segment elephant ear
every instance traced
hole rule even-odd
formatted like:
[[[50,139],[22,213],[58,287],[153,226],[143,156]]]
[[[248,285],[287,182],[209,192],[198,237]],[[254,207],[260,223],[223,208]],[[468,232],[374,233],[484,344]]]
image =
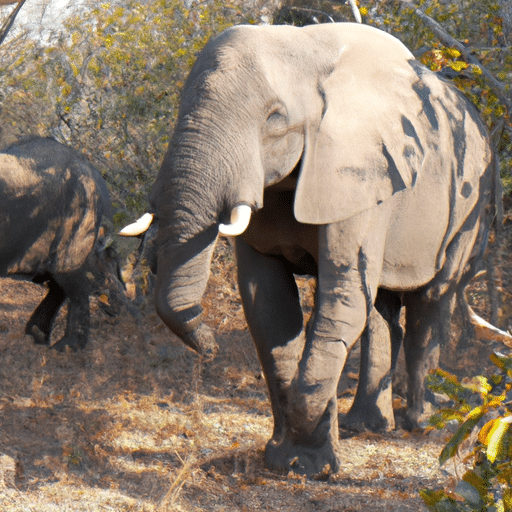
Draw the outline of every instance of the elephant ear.
[[[365,37],[346,35],[344,29],[342,49],[330,75],[318,85],[324,102],[324,110],[306,129],[306,138],[301,170],[296,190],[294,209],[298,221],[311,224],[324,224],[340,221],[379,204],[396,193],[414,186],[424,158],[424,143],[425,128],[431,128],[427,112],[415,87],[419,78],[410,62],[413,58],[409,51],[397,40],[388,35],[372,29]]]

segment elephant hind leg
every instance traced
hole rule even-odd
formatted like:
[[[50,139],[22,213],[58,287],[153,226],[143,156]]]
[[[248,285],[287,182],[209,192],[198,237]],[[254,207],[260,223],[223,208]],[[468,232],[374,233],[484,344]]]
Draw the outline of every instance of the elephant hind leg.
[[[403,338],[403,331],[399,322],[401,303],[400,297],[392,292],[385,290],[379,290],[374,308],[372,308],[367,325],[360,339],[361,345],[360,371],[358,385],[353,404],[343,421],[344,426],[356,430],[363,431],[368,429],[375,432],[392,430],[395,426],[395,421],[392,403],[392,377]]]
[[[84,272],[78,271],[73,275],[68,274],[60,279],[60,285],[64,291],[68,299],[68,308],[65,335],[51,347],[60,352],[65,351],[67,346],[74,351],[84,348],[89,338],[90,324],[89,291],[89,284]]]
[[[454,303],[455,288],[451,285],[442,296],[436,299],[428,299],[422,291],[409,293],[404,296],[404,303],[406,310],[406,321],[404,343],[404,350],[407,374],[407,410],[404,427],[412,430],[420,428],[431,413],[425,406],[425,379],[428,371],[439,366],[439,358],[441,350],[449,342],[450,326]]]

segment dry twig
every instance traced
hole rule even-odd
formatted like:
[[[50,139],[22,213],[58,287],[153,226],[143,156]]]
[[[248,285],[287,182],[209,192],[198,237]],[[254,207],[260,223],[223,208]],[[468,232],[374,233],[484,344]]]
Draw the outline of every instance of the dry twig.
[[[10,30],[11,29],[15,19],[26,0],[18,0],[18,4],[8,17],[6,18],[4,22],[0,28],[0,44],[2,43]],[[0,5],[4,5],[8,3],[16,3],[9,1],[4,2],[0,2]]]

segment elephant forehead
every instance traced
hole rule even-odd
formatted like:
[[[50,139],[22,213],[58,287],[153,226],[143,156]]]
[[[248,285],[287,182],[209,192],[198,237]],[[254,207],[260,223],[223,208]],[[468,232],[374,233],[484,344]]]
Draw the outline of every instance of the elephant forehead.
[[[346,23],[299,27],[286,26],[238,26],[227,30],[214,40],[211,48],[207,47],[205,52],[205,60],[212,64],[212,49],[217,61],[224,70],[238,69],[242,66],[256,66],[252,71],[265,71],[270,76],[289,73],[296,78],[300,74],[302,81],[313,75],[322,74],[330,74],[334,68],[340,65],[349,66],[358,71],[373,74],[381,69],[389,74],[397,63],[404,63],[414,58],[408,49],[397,39],[382,31],[368,26]]]
[[[319,41],[325,46],[337,50],[340,57],[351,56],[361,69],[365,64],[380,65],[387,67],[392,66],[394,61],[406,61],[414,59],[413,55],[401,41],[383,31],[370,26],[351,23],[308,26],[304,28],[310,37]]]
[[[273,94],[279,102],[293,101],[293,114],[298,114],[297,108],[302,102],[304,109],[323,108],[323,99],[319,94],[323,80],[330,79],[340,84],[343,75],[347,90],[340,90],[335,93],[346,96],[349,104],[354,104],[354,94],[359,94],[367,106],[368,111],[373,111],[372,102],[379,103],[379,89],[383,92],[384,99],[389,98],[386,89],[394,75],[406,74],[410,78],[411,72],[407,62],[414,57],[401,42],[384,32],[371,27],[344,23],[299,28],[287,26],[238,26],[226,30],[208,44],[200,55],[190,76],[192,82],[204,82],[210,92],[218,90],[222,93],[220,99],[231,97],[230,92],[237,97],[249,95],[268,99]],[[368,83],[368,91],[357,91]],[[372,95],[367,93],[373,85]]]

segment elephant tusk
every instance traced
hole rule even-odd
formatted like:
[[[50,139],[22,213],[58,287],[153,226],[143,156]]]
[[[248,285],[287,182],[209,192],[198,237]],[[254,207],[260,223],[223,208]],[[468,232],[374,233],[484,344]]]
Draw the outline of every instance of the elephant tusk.
[[[150,213],[146,213],[135,222],[129,225],[120,230],[118,234],[122,236],[129,236],[131,237],[140,235],[146,231],[150,226],[155,215]]]
[[[249,224],[251,216],[251,207],[245,204],[242,204],[235,207],[231,212],[230,224],[219,224],[219,231],[221,235],[228,236],[236,236],[240,235],[245,231]]]

